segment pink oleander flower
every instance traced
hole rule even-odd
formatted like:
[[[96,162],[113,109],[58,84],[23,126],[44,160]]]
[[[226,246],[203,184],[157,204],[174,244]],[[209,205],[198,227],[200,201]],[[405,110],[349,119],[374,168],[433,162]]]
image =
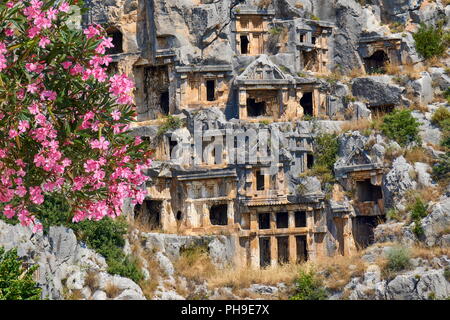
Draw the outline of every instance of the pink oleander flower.
[[[9,28],[8,28],[4,30],[6,35],[9,36],[13,36],[14,34],[14,30]]]
[[[46,48],[51,42],[48,37],[41,37],[40,41],[39,42],[39,46],[42,48]]]
[[[100,35],[100,31],[96,28],[92,26],[89,26],[88,28],[84,30],[84,33],[88,39],[92,38],[98,35]]]
[[[60,64],[64,67],[63,68],[67,70],[68,69],[72,66],[72,62],[68,61],[66,61]]]
[[[63,2],[59,7],[59,11],[64,12],[66,13],[70,11],[70,6],[67,2]]]
[[[60,35],[68,20],[71,7],[77,1],[59,0],[7,0],[2,17],[2,36],[0,42],[0,70],[4,86],[10,94],[5,95],[5,107],[0,112],[0,132],[5,138],[0,147],[0,203],[5,217],[18,219],[23,226],[29,226],[35,232],[42,232],[39,209],[47,198],[63,192],[70,205],[73,221],[91,220],[96,221],[108,216],[114,218],[120,215],[122,206],[128,198],[134,203],[142,202],[146,192],[140,188],[148,178],[142,173],[150,164],[147,142],[137,137],[130,143],[130,138],[125,136],[130,129],[130,119],[123,117],[121,110],[134,111],[136,107],[132,106],[134,83],[124,75],[108,76],[106,68],[113,59],[105,54],[106,50],[113,47],[112,41],[101,26],[95,25],[87,28],[83,34],[75,33],[67,43]],[[72,45],[76,56],[68,51]],[[55,47],[63,50],[51,51]]]
[[[111,114],[111,115],[113,119],[113,120],[117,121],[120,120],[121,116],[121,112],[117,110],[114,110]]]
[[[94,149],[107,150],[110,143],[102,136],[99,140],[92,140],[90,143],[91,147]]]

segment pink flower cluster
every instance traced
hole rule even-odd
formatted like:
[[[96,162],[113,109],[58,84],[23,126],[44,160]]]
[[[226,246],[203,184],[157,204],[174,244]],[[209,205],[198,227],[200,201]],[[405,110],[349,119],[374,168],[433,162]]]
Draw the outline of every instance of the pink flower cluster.
[[[134,83],[124,75],[107,76],[105,67],[113,60],[104,53],[113,46],[111,40],[100,26],[91,26],[84,31],[83,41],[91,43],[98,41],[97,47],[76,57],[66,56],[60,60],[50,61],[46,60],[49,45],[61,41],[54,33],[58,25],[53,22],[65,18],[75,0],[61,2],[52,0],[15,0],[6,3],[6,9],[21,8],[13,14],[26,16],[26,25],[18,29],[12,22],[3,31],[7,37],[0,44],[0,71],[11,79],[8,90],[15,93],[11,108],[0,111],[0,202],[4,216],[10,219],[17,217],[22,224],[33,226],[34,233],[43,229],[31,207],[44,204],[46,195],[63,192],[71,198],[73,205],[73,221],[77,222],[85,219],[98,220],[106,216],[115,217],[120,215],[125,199],[131,198],[133,202],[142,203],[147,191],[142,187],[148,178],[144,172],[151,164],[140,138],[128,139],[129,144],[124,143],[125,139],[118,139],[115,135],[124,135],[129,129],[129,123],[123,116],[133,100]],[[103,96],[95,101],[111,100],[104,106],[100,104],[81,109],[72,106],[70,101],[82,100],[92,92],[91,87],[100,85],[104,87]],[[67,77],[83,83],[84,92],[72,92],[79,90],[80,86],[74,89],[60,90],[53,83],[61,84],[52,78],[56,79]],[[16,60],[23,48],[16,43],[33,43],[23,61]],[[18,69],[27,76],[15,78]],[[76,144],[76,155],[72,148]]]

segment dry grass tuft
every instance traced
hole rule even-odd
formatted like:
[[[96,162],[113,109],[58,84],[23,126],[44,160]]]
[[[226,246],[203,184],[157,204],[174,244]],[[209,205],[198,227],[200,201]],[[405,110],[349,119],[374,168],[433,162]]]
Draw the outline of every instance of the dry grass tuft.
[[[420,103],[414,103],[411,108],[411,109],[416,110],[423,113],[429,112],[429,110],[428,106]]]
[[[80,290],[76,289],[78,290],[72,290],[71,293],[66,296],[66,300],[83,300],[84,298]]]
[[[407,161],[411,163],[420,162],[426,163],[429,164],[433,163],[433,159],[425,149],[421,147],[413,147],[415,148],[407,149],[405,152],[404,156]]]
[[[110,282],[106,283],[105,292],[109,298],[114,298],[118,296],[120,292],[120,290],[114,283]]]
[[[364,118],[366,119],[359,119],[355,121],[349,121],[343,124],[341,127],[342,132],[353,131],[362,131],[366,130],[371,129],[371,127],[372,121],[368,119]]]
[[[310,263],[315,270],[324,270],[324,283],[326,287],[332,290],[341,290],[353,277],[362,276],[364,273],[366,266],[364,262],[361,258],[361,252],[352,256],[345,256],[325,257],[319,258],[314,263]]]
[[[217,273],[216,267],[214,265],[211,261],[206,247],[193,247],[184,250],[181,254],[180,257],[174,264],[175,269],[178,270],[179,274],[191,280],[198,282],[200,282],[207,278],[208,278]]]
[[[275,285],[281,282],[288,283],[292,283],[298,276],[301,265],[295,264],[285,264],[285,265],[270,267],[262,269],[252,269],[248,267],[234,268],[230,268],[223,270],[219,270],[213,274],[207,279],[208,283],[211,288],[222,287],[231,287],[235,289],[240,289],[247,288],[252,284],[260,283],[270,285]]]
[[[398,65],[390,63],[387,63],[385,66],[386,73],[390,75],[397,75],[401,72],[401,68]]]
[[[149,233],[163,233],[165,232],[161,229],[158,229],[152,228],[149,224],[142,221],[142,220],[138,218],[136,219],[130,219],[129,224],[129,229],[132,230],[132,229],[136,229],[142,232]]]
[[[446,247],[434,247],[414,246],[411,250],[411,257],[414,258],[421,258],[429,261],[436,257],[440,257],[444,255],[449,255],[450,253],[450,248]]]
[[[411,63],[407,64],[406,63],[403,67],[402,74],[406,75],[408,78],[412,80],[416,80],[420,78],[421,76],[421,74],[420,73],[425,70],[425,67],[423,66],[415,65]]]
[[[92,292],[94,292],[99,286],[99,282],[98,273],[94,271],[90,270],[88,270],[86,274],[85,280],[85,284],[89,287]]]

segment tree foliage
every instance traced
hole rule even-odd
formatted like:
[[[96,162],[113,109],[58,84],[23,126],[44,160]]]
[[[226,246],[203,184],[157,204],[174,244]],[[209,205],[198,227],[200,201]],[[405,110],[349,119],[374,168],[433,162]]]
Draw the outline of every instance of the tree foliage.
[[[406,109],[402,110],[394,110],[391,114],[387,114],[383,119],[381,127],[383,134],[399,143],[400,145],[405,146],[413,142],[420,142],[419,129],[420,124],[412,115],[410,110]]]
[[[447,48],[448,44],[447,40],[448,36],[446,32],[443,29],[441,25],[436,26],[430,25],[421,24],[419,29],[413,36],[415,42],[415,46],[417,51],[420,55],[426,59],[428,59],[436,56],[440,56],[444,54]]]
[[[45,195],[62,194],[67,199],[70,210],[70,218],[78,222],[86,219],[99,220],[106,216],[115,217],[119,215],[125,198],[132,198],[134,202],[142,202],[146,192],[139,187],[147,179],[142,172],[150,163],[148,143],[129,135],[129,125],[135,115],[135,109],[132,104],[133,83],[124,75],[107,75],[106,68],[112,59],[105,55],[106,49],[112,47],[112,40],[100,26],[91,26],[85,30],[72,29],[67,22],[71,17],[71,10],[78,0],[30,0],[18,1],[0,2],[0,176],[0,209],[7,218],[17,217],[23,225],[33,225],[35,231],[40,230],[39,213],[35,206],[43,205]]]
[[[305,271],[301,270],[299,277],[296,281],[296,290],[295,294],[291,298],[291,300],[325,300],[328,296],[327,292],[323,286],[321,281],[318,277],[313,270]]]
[[[33,279],[32,276],[35,271],[38,267],[37,265],[27,268],[24,267],[22,262],[17,255],[17,250],[13,249],[6,252],[4,248],[0,247],[0,300],[37,300],[41,298],[41,290]]]

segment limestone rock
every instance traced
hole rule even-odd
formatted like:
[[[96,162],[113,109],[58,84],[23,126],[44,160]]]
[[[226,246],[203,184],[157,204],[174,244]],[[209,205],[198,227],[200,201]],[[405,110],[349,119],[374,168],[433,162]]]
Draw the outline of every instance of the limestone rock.
[[[352,84],[352,92],[355,97],[362,99],[366,101],[372,106],[397,105],[402,101],[402,94],[405,89],[397,85],[392,82],[391,77],[384,75],[382,76],[374,76],[362,77],[353,79]]]
[[[276,287],[258,284],[255,284],[251,285],[249,290],[252,292],[259,294],[268,295],[272,295],[277,293],[278,292],[278,288]]]
[[[411,85],[414,90],[414,94],[417,96],[418,100],[420,103],[425,105],[431,102],[433,99],[434,93],[433,95],[432,79],[429,73],[427,72],[422,72],[420,78],[412,82]]]
[[[160,267],[167,276],[173,276],[174,272],[174,268],[171,261],[162,253],[160,252],[158,252],[155,257],[158,262]]]
[[[441,201],[432,207],[432,212],[428,216],[422,219],[421,223],[424,231],[424,235],[425,239],[424,241],[426,245],[430,246],[439,245],[439,240],[444,231],[450,227],[450,198],[445,198]]]
[[[415,162],[417,163],[414,163],[414,168],[417,174],[417,180],[420,185],[424,187],[428,187],[432,186],[432,179],[430,174],[431,168],[428,164],[419,162]]]
[[[92,296],[92,299],[95,300],[107,300],[107,296],[105,292],[100,290],[96,290]]]
[[[408,164],[403,156],[401,156],[394,160],[392,165],[392,169],[386,174],[384,178],[383,189],[383,193],[385,197],[385,205],[387,208],[397,206],[401,200],[406,191],[416,188],[417,183],[411,179],[410,172],[414,168],[409,164]]]

